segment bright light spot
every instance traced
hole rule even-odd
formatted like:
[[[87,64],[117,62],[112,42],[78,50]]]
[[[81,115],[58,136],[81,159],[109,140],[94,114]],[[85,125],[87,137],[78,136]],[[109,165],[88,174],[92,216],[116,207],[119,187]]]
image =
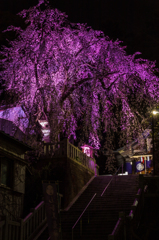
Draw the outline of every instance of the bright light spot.
[[[123,173],[117,175],[128,175],[128,172],[124,172],[126,173],[121,174]]]
[[[42,133],[44,134],[44,137],[49,136],[50,132],[50,130],[48,129],[42,129]]]
[[[39,120],[39,122],[42,127],[46,127],[47,124],[48,126],[48,121],[43,120]]]
[[[138,205],[138,203],[137,199],[136,199],[133,205],[136,206]]]
[[[45,133],[50,133],[50,130],[48,129],[43,129],[42,132]]]
[[[89,158],[90,156],[90,148],[88,147],[83,147],[85,155],[86,154]]]
[[[151,112],[155,115],[159,113],[159,112],[155,111]]]

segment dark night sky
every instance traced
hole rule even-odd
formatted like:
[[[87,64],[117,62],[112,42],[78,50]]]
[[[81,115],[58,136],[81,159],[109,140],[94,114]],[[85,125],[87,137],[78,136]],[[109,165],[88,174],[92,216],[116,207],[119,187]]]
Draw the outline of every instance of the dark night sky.
[[[127,53],[132,55],[135,51],[139,51],[143,53],[138,57],[146,58],[150,60],[157,60],[157,67],[159,67],[159,1],[157,0],[87,0],[50,0],[51,7],[57,8],[61,11],[66,13],[70,21],[73,22],[86,23],[94,29],[102,30],[107,35],[114,40],[118,39],[123,41],[123,45],[127,45]],[[38,0],[0,0],[0,32],[7,27],[7,26],[16,22],[14,15],[18,12],[25,8],[28,8],[38,3]],[[2,34],[0,34],[0,44],[4,41]]]

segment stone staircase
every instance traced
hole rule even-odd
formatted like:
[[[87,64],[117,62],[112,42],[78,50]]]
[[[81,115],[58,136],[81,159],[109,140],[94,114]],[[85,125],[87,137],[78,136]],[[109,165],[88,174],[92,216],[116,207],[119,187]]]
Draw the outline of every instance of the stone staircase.
[[[102,196],[101,195],[103,191],[113,176],[98,176],[94,178],[87,188],[73,205],[67,212],[63,211],[61,213],[62,239],[62,240],[97,240],[108,239],[108,235],[111,234],[118,220],[120,211],[124,211],[127,216],[130,212],[130,208],[134,201],[138,188],[138,175],[128,175],[126,176],[115,176],[109,186],[106,190]],[[75,223],[91,199],[96,192],[96,195],[82,217],[82,222],[80,221],[78,222],[73,231],[73,239],[72,238],[72,228]],[[49,238],[48,229],[47,227],[46,229],[37,240],[46,240]],[[82,226],[82,236],[81,236],[81,231],[80,226]],[[89,217],[89,225],[88,222],[88,215]]]

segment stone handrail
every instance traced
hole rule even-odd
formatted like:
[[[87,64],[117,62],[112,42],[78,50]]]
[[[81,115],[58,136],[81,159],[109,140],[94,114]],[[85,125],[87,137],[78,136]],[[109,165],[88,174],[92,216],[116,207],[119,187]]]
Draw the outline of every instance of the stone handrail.
[[[70,143],[69,142],[68,140],[67,145],[67,157],[73,160],[75,160],[79,162],[90,169],[94,172],[95,172],[95,168],[96,160],[93,158],[89,157],[84,153],[77,147],[76,147]]]
[[[64,139],[63,141],[59,142],[55,145],[54,145],[51,143],[44,143],[44,156],[59,158],[63,157],[67,157],[78,162],[87,167],[97,174],[96,168],[97,170],[98,166],[96,164],[96,160],[93,158],[89,157],[84,153],[77,147],[70,143],[68,139]]]

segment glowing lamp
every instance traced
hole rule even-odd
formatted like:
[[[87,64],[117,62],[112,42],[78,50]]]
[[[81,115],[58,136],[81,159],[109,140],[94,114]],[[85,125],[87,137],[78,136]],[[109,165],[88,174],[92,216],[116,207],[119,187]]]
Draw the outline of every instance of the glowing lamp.
[[[43,139],[42,140],[46,142],[49,142],[51,140],[49,138],[50,134],[50,130],[48,121],[44,120],[38,120],[42,128],[41,129],[41,130],[43,134]]]
[[[155,111],[151,112],[155,115],[159,113],[159,112]]]
[[[40,124],[43,128],[47,128],[48,126],[48,121],[44,120],[38,120]]]
[[[93,147],[92,147],[88,145],[85,144],[81,146],[82,150],[83,154],[84,153],[89,157],[93,158]]]

